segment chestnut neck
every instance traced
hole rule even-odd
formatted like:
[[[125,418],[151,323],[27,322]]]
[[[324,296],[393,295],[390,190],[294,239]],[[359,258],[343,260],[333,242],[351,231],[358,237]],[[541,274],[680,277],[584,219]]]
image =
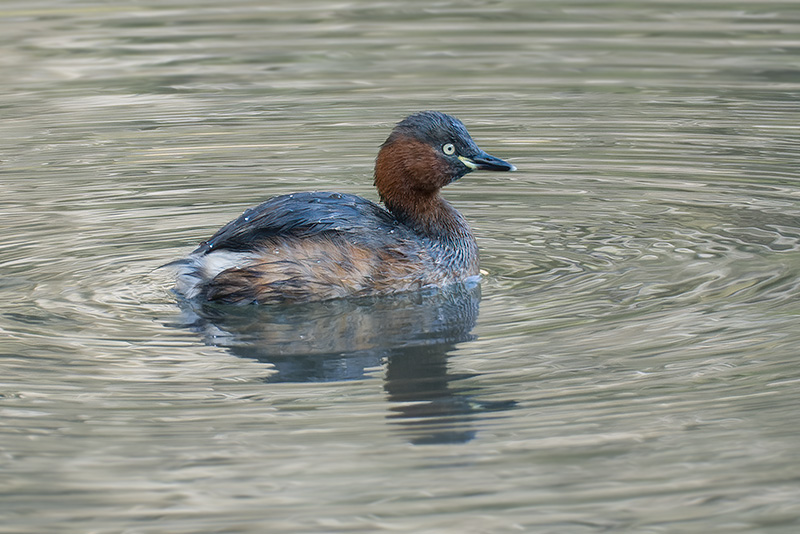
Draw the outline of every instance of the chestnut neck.
[[[440,195],[440,188],[450,182],[450,178],[445,167],[429,145],[415,140],[405,139],[394,141],[391,137],[382,147],[376,160],[375,175],[375,184],[386,207],[398,220],[411,228],[416,232],[430,238],[449,241],[474,240],[468,224],[462,215]]]

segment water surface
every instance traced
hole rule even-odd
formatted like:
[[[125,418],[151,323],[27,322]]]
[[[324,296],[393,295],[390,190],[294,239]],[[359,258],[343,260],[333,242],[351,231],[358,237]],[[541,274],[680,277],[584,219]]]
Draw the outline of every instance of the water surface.
[[[800,522],[800,375],[796,362],[800,336],[800,185],[798,181],[800,12],[793,2],[656,2],[508,1],[368,3],[308,2],[278,7],[242,0],[222,4],[170,0],[162,2],[5,2],[0,6],[2,103],[0,307],[0,477],[0,531],[20,533],[293,532],[796,532]],[[396,120],[423,108],[460,116],[482,148],[517,165],[517,174],[471,174],[445,192],[472,223],[479,240],[484,276],[480,286],[383,300],[244,309],[181,308],[170,293],[170,274],[156,267],[184,255],[242,210],[276,194],[302,190],[336,190],[377,199],[370,182],[374,155]]]

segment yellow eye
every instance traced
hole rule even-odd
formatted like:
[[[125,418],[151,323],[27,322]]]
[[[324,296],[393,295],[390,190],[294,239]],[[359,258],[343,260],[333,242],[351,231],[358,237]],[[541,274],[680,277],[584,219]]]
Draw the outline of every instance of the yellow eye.
[[[445,154],[448,155],[453,155],[455,152],[455,147],[452,143],[448,143],[444,145],[443,145],[442,149]]]

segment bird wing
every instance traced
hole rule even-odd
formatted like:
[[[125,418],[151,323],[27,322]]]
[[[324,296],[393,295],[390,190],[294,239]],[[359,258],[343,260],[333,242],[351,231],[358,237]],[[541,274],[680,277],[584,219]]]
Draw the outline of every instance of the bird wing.
[[[326,192],[304,192],[278,196],[245,211],[236,219],[228,223],[195,250],[193,254],[203,254],[218,250],[247,251],[253,248],[254,243],[277,236],[300,238],[315,236],[328,232],[344,235],[351,235],[355,239],[367,229],[373,231],[383,229],[387,234],[398,229],[399,224],[388,211],[370,201],[354,195]]]

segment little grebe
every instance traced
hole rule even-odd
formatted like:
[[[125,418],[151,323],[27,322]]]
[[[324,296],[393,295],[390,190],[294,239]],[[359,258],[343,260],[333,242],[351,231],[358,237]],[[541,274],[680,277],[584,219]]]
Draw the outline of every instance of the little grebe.
[[[376,160],[374,183],[386,208],[354,195],[325,192],[304,192],[275,197],[245,212],[222,228],[187,257],[174,263],[178,268],[177,292],[186,298],[239,304],[287,301],[311,301],[345,297],[384,295],[430,287],[440,287],[479,275],[477,243],[464,217],[439,195],[440,189],[474,170],[514,171],[514,166],[481,150],[458,119],[439,112],[427,111],[414,114],[399,122],[381,147]]]

